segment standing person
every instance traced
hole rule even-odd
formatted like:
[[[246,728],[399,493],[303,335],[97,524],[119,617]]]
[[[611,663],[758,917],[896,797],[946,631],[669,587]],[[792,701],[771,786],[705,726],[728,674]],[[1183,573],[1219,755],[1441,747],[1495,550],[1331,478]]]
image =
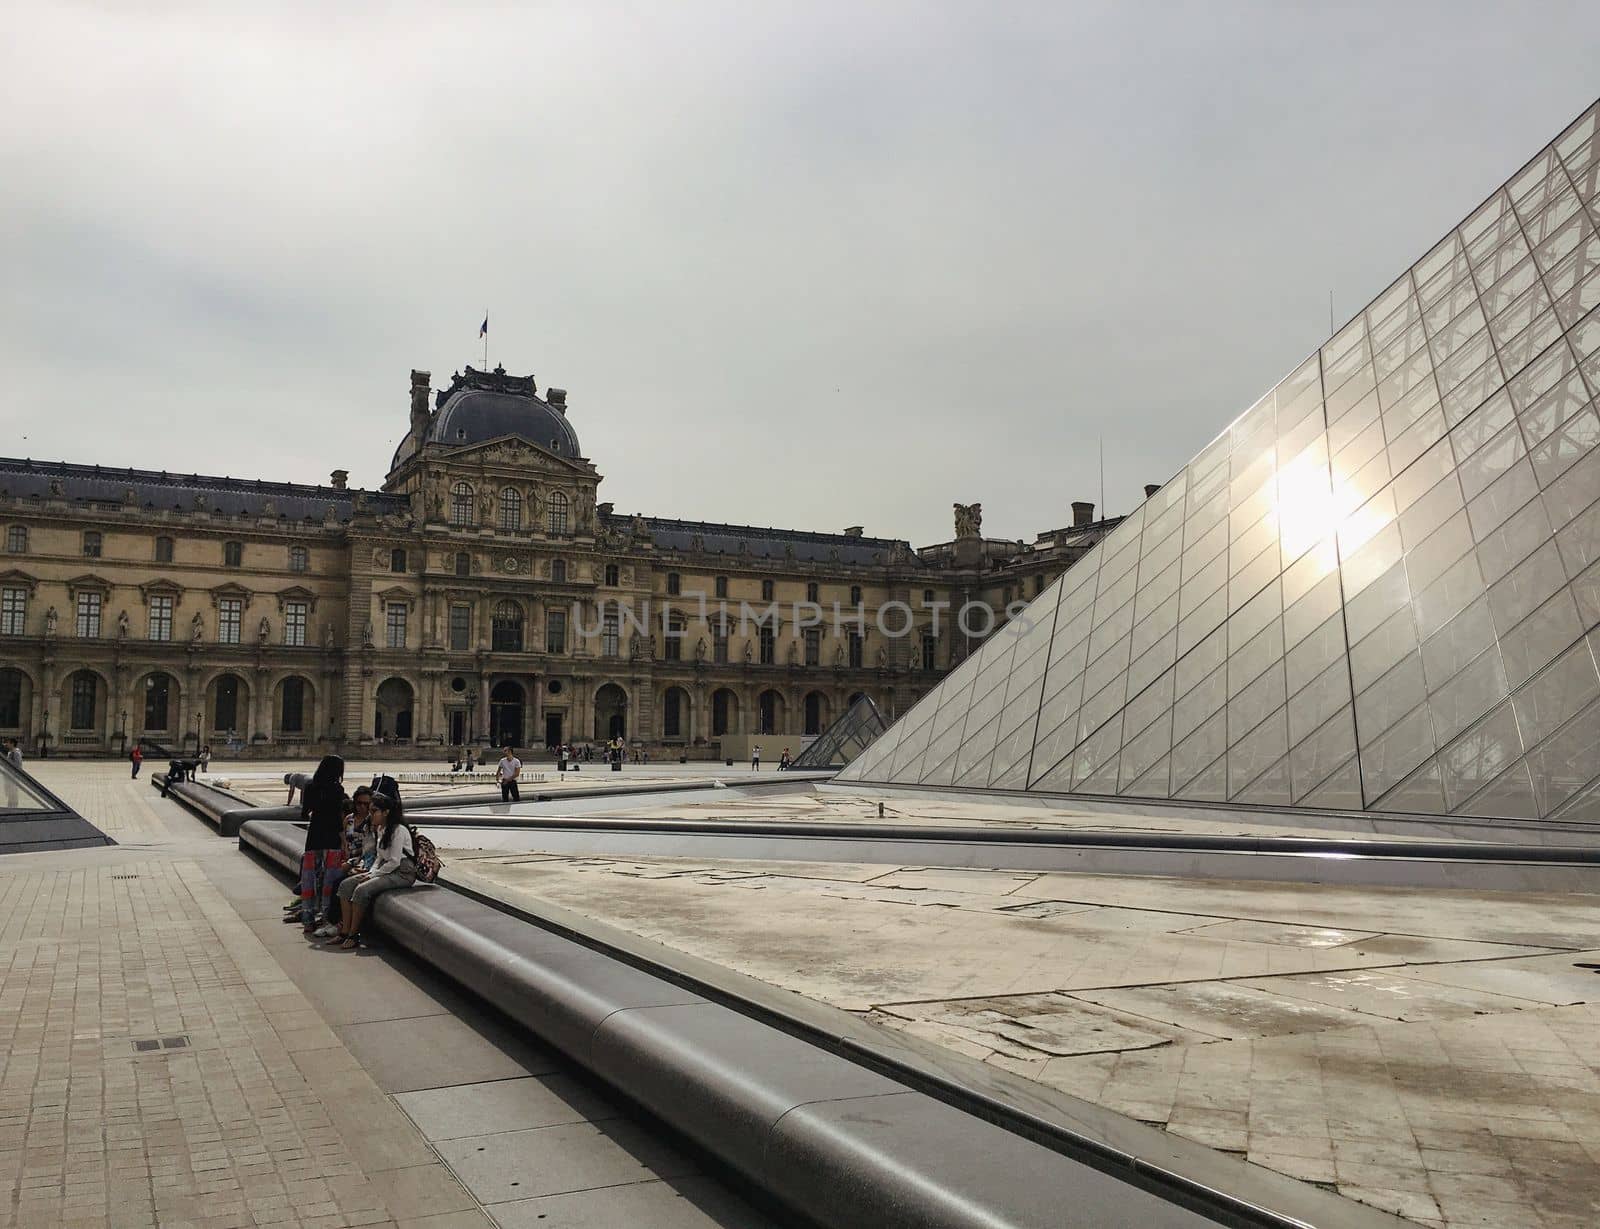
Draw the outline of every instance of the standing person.
[[[500,786],[503,802],[519,801],[520,797],[517,779],[522,768],[522,763],[514,754],[514,748],[508,743],[504,748],[504,754],[497,767],[496,776]]]
[[[142,750],[139,744],[135,743],[130,753],[130,760],[132,768],[131,775],[131,779],[136,779],[138,778],[143,759]]]
[[[751,767],[752,771],[759,771],[760,761],[760,748],[758,744],[752,744],[752,750]]]
[[[212,753],[209,744],[202,745],[199,755],[199,767],[202,772],[209,772],[209,765]]]
[[[6,753],[6,757],[11,766],[19,771],[23,768],[23,755],[20,745],[20,740],[13,738],[9,740],[9,747]]]
[[[346,799],[342,783],[344,762],[338,755],[326,755],[302,790],[301,817],[308,822],[306,841],[301,863],[299,920],[307,935],[317,930],[319,911],[325,919],[331,919],[334,897],[344,870],[343,823]],[[291,914],[285,921],[297,920]]]
[[[791,764],[791,758],[788,748],[783,748],[778,766],[780,771],[784,771],[788,770]]]
[[[360,930],[373,901],[383,892],[413,885],[418,871],[409,826],[405,824],[399,799],[377,791],[372,798],[371,822],[377,831],[376,859],[370,872],[352,877],[339,886],[339,898],[341,921],[337,935],[342,937],[341,950],[355,950],[359,945]]]
[[[22,770],[22,754],[18,739],[9,739],[3,744],[5,748],[4,757],[7,763],[20,774]],[[17,776],[11,773],[4,773],[6,792],[6,806],[17,807],[19,794]]]

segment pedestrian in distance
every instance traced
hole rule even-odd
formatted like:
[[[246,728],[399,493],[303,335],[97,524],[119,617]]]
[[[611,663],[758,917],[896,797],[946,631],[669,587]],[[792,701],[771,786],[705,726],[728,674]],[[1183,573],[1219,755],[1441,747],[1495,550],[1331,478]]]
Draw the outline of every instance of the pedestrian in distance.
[[[133,747],[130,753],[131,771],[131,779],[137,779],[142,765],[143,756],[141,747],[136,743]]]
[[[513,746],[507,744],[504,748],[504,754],[497,767],[496,777],[499,783],[503,802],[512,802],[520,800],[518,781],[522,767],[521,761],[515,756]]]
[[[752,745],[751,771],[759,771],[760,763],[760,749],[759,745]]]

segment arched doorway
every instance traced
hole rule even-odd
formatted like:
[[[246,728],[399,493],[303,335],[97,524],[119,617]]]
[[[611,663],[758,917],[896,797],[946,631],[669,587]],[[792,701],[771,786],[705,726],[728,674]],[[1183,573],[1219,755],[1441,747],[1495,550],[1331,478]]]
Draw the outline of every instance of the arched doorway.
[[[721,688],[714,692],[711,698],[712,714],[712,737],[719,737],[736,732],[738,720],[738,702],[736,694],[731,689]]]
[[[412,736],[413,692],[409,683],[397,677],[392,677],[380,683],[375,694],[376,706],[374,736],[379,739],[408,739]]]
[[[598,741],[627,736],[627,694],[618,684],[607,683],[596,691],[594,706],[594,738]]]
[[[501,680],[493,685],[490,691],[490,736],[492,744],[497,747],[522,745],[525,698],[526,694],[522,686],[513,680]]]
[[[757,733],[772,734],[781,732],[784,715],[784,702],[781,694],[775,690],[769,689],[759,694],[758,701],[759,727]]]
[[[304,677],[291,675],[283,679],[279,685],[277,733],[282,738],[300,738],[311,730],[312,687]]]
[[[683,688],[674,686],[668,688],[663,696],[663,714],[662,737],[668,739],[688,739],[690,735],[690,699],[688,694]]]
[[[816,735],[820,733],[825,723],[826,711],[826,699],[819,691],[809,691],[804,698],[804,720],[803,733],[807,735]]]
[[[16,668],[0,669],[0,736],[17,739],[25,746],[29,745],[30,719],[32,703],[32,682],[28,675]]]
[[[217,677],[211,685],[211,721],[209,729],[214,734],[226,735],[239,733],[243,727],[243,718],[247,708],[247,690],[242,680],[236,674],[228,673]]]
[[[143,678],[140,690],[142,701],[142,722],[140,729],[144,735],[167,739],[180,730],[179,693],[175,679],[163,672],[153,672]]]

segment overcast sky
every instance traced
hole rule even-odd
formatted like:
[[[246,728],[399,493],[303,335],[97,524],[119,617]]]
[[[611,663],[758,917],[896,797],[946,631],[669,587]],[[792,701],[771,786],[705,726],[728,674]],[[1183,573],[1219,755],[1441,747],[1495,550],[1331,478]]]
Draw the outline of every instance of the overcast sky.
[[[1328,335],[1328,291],[1342,323],[1600,93],[1600,3],[1425,3],[596,3],[565,4],[13,4],[0,19],[0,454],[316,482],[337,466],[376,486],[406,425],[409,369],[431,369],[436,385],[480,356],[478,322],[490,313],[490,361],[569,390],[572,421],[619,511],[945,540],[953,502],[983,502],[985,534],[1023,538],[1069,522],[1072,499],[1100,499],[1096,439],[1103,435],[1108,510],[1122,513]]]

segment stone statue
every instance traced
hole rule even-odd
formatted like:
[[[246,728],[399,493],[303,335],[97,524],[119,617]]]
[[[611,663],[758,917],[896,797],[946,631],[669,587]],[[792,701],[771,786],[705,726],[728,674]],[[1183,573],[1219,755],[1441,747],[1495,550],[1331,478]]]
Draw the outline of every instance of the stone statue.
[[[583,489],[578,492],[576,503],[576,520],[577,528],[581,530],[587,529],[591,525],[594,507],[594,493],[587,489]]]
[[[47,610],[45,617],[45,635],[48,637],[53,637],[57,634],[58,614],[55,607],[52,605]]]
[[[267,643],[270,633],[269,621],[265,615],[260,620],[258,627],[258,641],[263,644]]]
[[[788,664],[792,666],[798,664],[799,660],[799,653],[798,642],[791,640],[788,647],[787,655]]]
[[[117,636],[119,640],[125,640],[128,638],[130,629],[130,621],[126,609],[119,612],[117,620]]]
[[[370,620],[364,625],[362,647],[369,648],[373,647],[373,628]]]
[[[652,660],[656,660],[656,641],[653,631],[647,635],[646,644],[648,659]]]
[[[695,650],[695,662],[704,662],[706,658],[706,640],[702,637],[698,639]]]
[[[640,660],[643,655],[643,640],[640,634],[636,631],[631,637],[629,651],[631,660]]]
[[[325,649],[333,649],[335,646],[335,635],[334,628],[331,622],[325,622],[323,632],[323,645]]]
[[[886,647],[880,646],[877,655],[877,664],[879,669],[886,669],[889,664],[888,654]]]
[[[835,668],[842,668],[845,662],[845,649],[842,643],[836,647],[835,658]]]
[[[966,505],[954,503],[955,531],[958,538],[976,537],[980,534],[982,513],[981,503]]]
[[[752,646],[750,641],[746,640],[743,651],[743,660],[744,664],[748,665],[752,664],[753,658]]]
[[[190,628],[190,642],[197,644],[201,642],[203,635],[203,617],[197,610],[192,617]]]

